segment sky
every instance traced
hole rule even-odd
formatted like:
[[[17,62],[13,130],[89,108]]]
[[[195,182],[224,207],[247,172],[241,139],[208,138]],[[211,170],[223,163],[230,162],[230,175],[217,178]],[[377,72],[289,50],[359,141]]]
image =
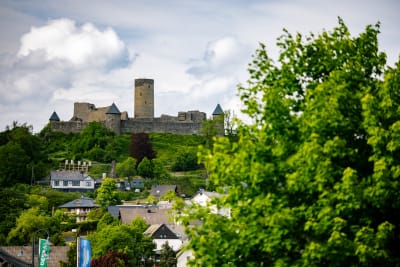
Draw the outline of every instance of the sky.
[[[400,52],[400,15],[400,1],[394,0],[337,0],[333,1],[309,0],[143,0],[74,0],[66,1],[44,0],[0,0],[0,132],[15,122],[33,125],[33,132],[39,132],[47,124],[52,112],[56,111],[61,120],[68,121],[73,115],[73,102],[88,102],[100,107],[109,106],[114,102],[121,111],[127,111],[129,116],[133,118],[133,98],[134,78],[154,79],[155,89],[155,117],[165,114],[175,116],[179,111],[200,110],[210,117],[217,104],[230,111],[240,118],[247,119],[239,112],[242,108],[237,89],[239,84],[245,85],[248,78],[247,67],[260,43],[264,43],[271,58],[276,59],[279,53],[276,43],[284,28],[293,34],[298,32],[304,35],[333,29],[338,23],[338,17],[342,18],[353,36],[357,36],[369,24],[381,23],[379,39],[380,50],[386,53],[389,67],[398,61]]]

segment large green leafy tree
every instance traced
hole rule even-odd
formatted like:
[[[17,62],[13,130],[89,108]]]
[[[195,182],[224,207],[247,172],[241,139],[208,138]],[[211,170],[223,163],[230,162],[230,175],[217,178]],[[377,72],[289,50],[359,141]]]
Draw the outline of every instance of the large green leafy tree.
[[[214,203],[231,209],[231,218],[210,214],[205,210],[198,210],[197,217],[203,219],[203,225],[190,230],[190,246],[195,252],[194,266],[224,266],[230,264],[237,266],[395,266],[400,264],[400,179],[400,62],[391,68],[386,66],[386,56],[378,50],[379,25],[369,26],[358,36],[352,37],[340,18],[339,25],[330,32],[325,31],[317,35],[311,34],[305,38],[301,34],[292,35],[285,31],[277,43],[281,51],[277,63],[268,57],[265,45],[261,44],[249,66],[250,78],[247,85],[239,88],[239,94],[246,107],[245,112],[254,120],[253,124],[239,126],[237,142],[231,142],[226,138],[220,138],[213,147],[212,151],[203,151],[202,158],[210,172],[209,182],[228,193]]]
[[[39,179],[46,176],[45,157],[41,151],[41,141],[38,136],[32,134],[32,128],[26,124],[20,125],[15,121],[12,128],[8,127],[5,131],[0,133],[0,161],[2,165],[0,169],[0,185],[5,186],[10,186],[16,183],[30,183],[34,181],[30,180],[34,177]]]
[[[103,222],[103,226],[98,228],[96,232],[91,233],[88,237],[91,240],[93,257],[98,258],[107,254],[111,250],[128,255],[130,264],[132,266],[139,266],[142,257],[148,257],[152,256],[155,245],[150,238],[143,235],[144,230],[147,226],[143,219],[139,220],[135,220],[129,225],[125,225],[113,223],[108,225],[104,225],[104,219]]]
[[[116,181],[114,179],[110,178],[105,178],[102,182],[101,186],[97,189],[97,195],[95,201],[101,206],[103,210],[107,210],[108,206],[113,205],[120,204],[120,199],[118,198]]]
[[[137,170],[138,174],[146,178],[153,178],[154,176],[153,169],[153,165],[151,160],[150,160],[146,157],[144,157],[138,165]]]
[[[136,172],[136,167],[137,163],[135,159],[131,157],[128,157],[123,161],[119,163],[117,163],[116,168],[118,176],[119,177],[126,177],[131,178],[131,177],[136,175],[137,171]]]

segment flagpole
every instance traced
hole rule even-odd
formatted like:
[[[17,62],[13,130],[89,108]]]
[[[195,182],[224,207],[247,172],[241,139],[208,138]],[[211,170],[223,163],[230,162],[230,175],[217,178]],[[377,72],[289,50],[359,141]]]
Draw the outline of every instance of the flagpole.
[[[76,244],[77,252],[77,257],[76,266],[79,267],[79,249],[80,251],[79,247],[80,249],[79,244],[79,236],[77,236]]]

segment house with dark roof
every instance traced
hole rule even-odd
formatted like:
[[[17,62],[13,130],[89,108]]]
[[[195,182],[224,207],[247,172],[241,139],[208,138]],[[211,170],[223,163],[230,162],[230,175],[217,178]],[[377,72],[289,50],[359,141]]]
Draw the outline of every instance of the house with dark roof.
[[[176,193],[177,193],[177,186],[175,185],[153,185],[150,191],[150,195],[154,196],[157,199],[159,199],[163,197],[167,192],[171,190],[172,191]]]
[[[99,207],[99,205],[94,203],[93,199],[85,197],[81,196],[83,197],[70,201],[58,207],[67,209],[67,213],[76,215],[76,222],[80,222],[86,220],[86,217],[89,212],[93,209],[95,209]]]
[[[165,224],[156,224],[149,226],[149,227],[144,233],[144,235],[152,238],[154,243],[156,244],[156,251],[161,251],[163,245],[166,243],[175,251],[177,251],[181,248],[182,244],[182,239]]]
[[[50,172],[50,184],[52,188],[60,191],[69,192],[84,192],[96,189],[95,188],[95,180],[91,177],[85,172],[81,170],[58,170]]]

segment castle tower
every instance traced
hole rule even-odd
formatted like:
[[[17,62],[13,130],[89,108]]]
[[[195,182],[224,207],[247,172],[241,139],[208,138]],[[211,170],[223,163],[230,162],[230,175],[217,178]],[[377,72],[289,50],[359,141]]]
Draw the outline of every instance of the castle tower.
[[[53,121],[59,122],[60,120],[58,114],[54,111],[49,119],[50,122],[54,122]]]
[[[218,129],[218,135],[222,135],[221,136],[225,134],[224,123],[224,116],[225,116],[223,111],[220,105],[218,103],[215,109],[212,114],[213,118],[213,120]]]
[[[106,118],[105,124],[106,128],[107,128],[114,131],[115,132],[119,135],[121,132],[121,114],[119,110],[115,104],[113,103],[106,112],[105,114]]]
[[[154,79],[135,79],[134,100],[134,118],[154,118]]]

